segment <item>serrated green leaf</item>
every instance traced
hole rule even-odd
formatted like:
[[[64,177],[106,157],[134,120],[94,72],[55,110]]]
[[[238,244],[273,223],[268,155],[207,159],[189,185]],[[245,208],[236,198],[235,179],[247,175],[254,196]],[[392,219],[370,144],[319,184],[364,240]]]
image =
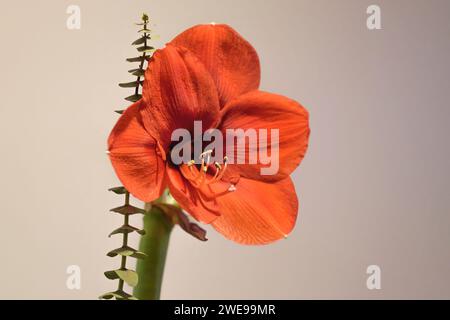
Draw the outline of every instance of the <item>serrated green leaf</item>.
[[[136,81],[132,81],[132,82],[123,83],[119,83],[119,86],[123,88],[127,88],[136,87],[140,85],[140,82]]]
[[[117,110],[113,111],[119,114],[124,114],[122,113],[126,110]]]
[[[111,191],[117,194],[124,194],[128,191],[122,186],[118,186],[120,187],[114,187],[107,190],[110,191]]]
[[[141,230],[135,227],[128,225],[124,225],[116,229],[109,234],[109,237],[116,234],[127,234],[132,232],[136,232],[140,234],[140,235],[144,235],[145,234],[145,230]]]
[[[148,256],[146,254],[128,246],[125,246],[112,250],[106,254],[108,255],[106,256],[113,257],[114,257],[118,255],[136,258],[139,259],[144,259]]]
[[[133,69],[128,71],[133,75],[137,77],[140,77],[145,75],[145,70],[139,69]]]
[[[136,40],[133,42],[132,41],[132,45],[139,45],[145,43],[145,42],[147,39],[147,37],[143,37],[141,38],[140,38]]]
[[[111,280],[114,280],[119,278],[119,276],[116,272],[116,270],[113,270],[109,271],[105,271],[104,273],[105,277]]]
[[[135,271],[131,270],[115,270],[115,272],[117,275],[119,277],[129,285],[133,287],[137,285],[138,281],[138,275]]]
[[[141,57],[127,58],[128,63],[129,62],[142,62],[143,60],[147,60],[151,57],[147,56],[139,56]]]
[[[99,299],[102,299],[109,300],[115,297],[115,293],[111,292],[109,292],[104,294],[100,296],[99,295]]]
[[[137,50],[140,52],[151,52],[155,50],[155,48],[151,46],[140,46],[142,47],[138,47]]]
[[[127,58],[126,61],[131,62],[141,62],[146,59],[147,59],[147,57],[141,56],[139,57]]]
[[[137,68],[133,69],[127,71],[132,74],[138,71],[142,71],[144,70],[140,68]]]
[[[139,101],[142,97],[142,95],[140,94],[136,94],[129,96],[124,99],[126,100],[134,103],[135,102]]]
[[[132,248],[128,246],[123,246],[123,247],[115,249],[107,253],[107,256],[112,257],[114,257],[118,255],[125,256],[130,256],[137,252],[137,250]]]
[[[105,276],[109,279],[112,280],[121,279],[131,286],[136,286],[138,282],[138,275],[135,271],[126,269],[116,269],[118,270],[113,270],[104,272]]]
[[[136,40],[131,44],[133,45],[139,45],[145,43],[146,40],[151,40],[150,36],[146,35],[145,35],[140,38]]]
[[[131,215],[140,213],[141,214],[145,214],[146,211],[143,209],[135,207],[131,205],[126,205],[115,208],[114,208],[109,211],[119,213],[125,215]]]
[[[140,33],[151,33],[151,30],[146,28],[144,28],[138,31]]]
[[[118,291],[110,292],[106,293],[100,296],[99,299],[105,299],[109,300],[113,298],[115,298],[118,300],[128,300],[132,297],[134,301],[135,299],[136,298],[127,293],[122,290],[116,290]]]

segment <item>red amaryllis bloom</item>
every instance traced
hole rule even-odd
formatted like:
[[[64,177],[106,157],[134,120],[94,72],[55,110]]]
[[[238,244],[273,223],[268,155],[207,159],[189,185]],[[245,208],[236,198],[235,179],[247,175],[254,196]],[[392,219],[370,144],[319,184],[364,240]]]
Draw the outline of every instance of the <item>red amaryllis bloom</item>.
[[[309,133],[308,113],[299,103],[288,98],[258,90],[260,79],[260,68],[258,56],[253,47],[228,25],[199,25],[187,30],[178,36],[163,49],[156,51],[149,63],[143,88],[143,98],[125,111],[112,131],[108,142],[110,159],[121,182],[138,199],[147,202],[157,199],[166,187],[183,209],[199,221],[210,224],[227,238],[243,244],[266,244],[285,237],[294,227],[298,210],[298,201],[294,186],[289,175],[299,165],[307,150]],[[187,164],[175,165],[170,161],[171,135],[175,129],[182,128],[193,131],[194,121],[202,121],[203,130],[217,128],[224,132],[228,129],[279,129],[279,170],[275,175],[261,176],[262,163],[250,164],[195,165]],[[235,151],[249,154],[249,149]],[[269,150],[271,142],[268,138]]]

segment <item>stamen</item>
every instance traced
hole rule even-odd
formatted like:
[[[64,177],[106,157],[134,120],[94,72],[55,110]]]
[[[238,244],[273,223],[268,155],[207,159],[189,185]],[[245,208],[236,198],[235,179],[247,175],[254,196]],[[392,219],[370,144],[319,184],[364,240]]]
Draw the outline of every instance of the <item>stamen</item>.
[[[204,160],[205,156],[206,156],[207,161],[206,162],[207,165],[209,165],[211,157],[211,155],[213,151],[214,150],[208,150],[206,151],[201,154],[200,155],[200,159]]]
[[[206,168],[205,166],[204,158],[203,160],[202,158],[202,162],[201,167],[197,176],[194,181],[197,185],[198,183],[198,187],[201,187],[203,185],[205,178],[207,170],[207,166]],[[205,167],[206,169],[205,171]]]
[[[186,172],[182,167],[181,172],[183,175],[194,187],[199,188],[203,187],[205,185],[209,185],[220,181],[224,175],[225,172],[228,165],[228,158],[225,156],[223,160],[224,164],[223,166],[217,162],[214,162],[214,167],[215,171],[212,178],[207,178],[210,165],[211,156],[212,150],[208,150],[200,154],[201,164],[199,169],[195,167],[195,160],[190,160],[186,165],[189,170],[190,176],[187,176]],[[233,183],[228,190],[226,190],[217,194],[218,196],[224,194],[235,191],[237,189]]]
[[[189,168],[190,167],[192,166],[196,163],[195,162],[194,160],[190,160],[187,164]]]
[[[228,158],[226,155],[223,160],[224,160],[224,166],[219,175],[216,179],[219,180],[222,178],[225,172],[228,165]]]
[[[220,172],[221,168],[220,164],[217,162],[214,163],[215,167],[215,171],[216,170],[214,175],[212,179],[210,180],[216,180]]]
[[[206,182],[207,184],[211,184],[220,181],[223,176],[225,171],[227,167],[227,157],[224,157],[224,167],[223,167],[217,162],[214,163],[216,172],[215,173],[213,177]]]
[[[180,171],[181,173],[195,188],[199,188],[200,186],[202,175],[201,172],[197,171],[196,167],[188,164],[180,166]],[[188,172],[186,170],[189,168]]]

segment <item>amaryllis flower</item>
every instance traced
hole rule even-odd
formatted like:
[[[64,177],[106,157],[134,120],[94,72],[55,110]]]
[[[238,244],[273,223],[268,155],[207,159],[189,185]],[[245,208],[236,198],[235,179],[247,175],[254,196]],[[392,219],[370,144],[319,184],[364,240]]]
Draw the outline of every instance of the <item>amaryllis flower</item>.
[[[226,237],[241,244],[266,244],[285,237],[292,231],[296,221],[298,210],[298,201],[294,185],[289,176],[302,160],[307,149],[309,136],[308,113],[299,103],[286,97],[258,90],[260,81],[260,68],[259,59],[254,48],[228,25],[198,25],[180,34],[163,49],[156,51],[149,63],[143,87],[143,98],[125,111],[112,131],[108,142],[109,155],[116,173],[127,190],[138,199],[147,202],[155,201],[167,187],[183,209],[198,221],[209,224]],[[192,132],[195,121],[202,121],[203,130],[215,128],[224,132],[228,129],[279,129],[279,140],[277,145],[279,152],[279,171],[273,175],[261,175],[262,163],[248,164],[228,164],[225,158],[222,163],[208,163],[203,161],[201,165],[186,163],[175,165],[170,158],[172,145],[171,136],[175,129],[183,128]],[[249,147],[235,152],[249,155]],[[267,139],[269,151],[272,141]]]

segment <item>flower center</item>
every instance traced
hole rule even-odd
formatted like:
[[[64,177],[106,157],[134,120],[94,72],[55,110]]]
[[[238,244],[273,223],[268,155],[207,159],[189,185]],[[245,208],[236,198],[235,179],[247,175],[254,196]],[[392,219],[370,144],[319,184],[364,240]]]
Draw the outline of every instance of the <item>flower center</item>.
[[[182,175],[196,188],[200,188],[206,185],[213,184],[220,181],[226,171],[228,165],[228,161],[226,155],[223,159],[223,165],[217,162],[210,163],[212,150],[204,151],[200,156],[201,163],[199,169],[196,164],[195,160],[191,160],[186,164],[180,167]]]
[[[214,159],[213,155],[215,150],[206,148],[207,150],[200,154],[194,152],[195,146],[194,142],[190,141],[190,148],[188,144],[178,145],[178,142],[169,147],[169,152],[170,156],[167,159],[171,167],[176,168],[189,183],[208,199],[210,199],[225,195],[236,190],[237,179],[228,182],[228,179],[223,179],[229,164],[228,156],[223,157],[222,161]],[[176,158],[171,158],[174,153]],[[175,148],[179,148],[174,152]]]

